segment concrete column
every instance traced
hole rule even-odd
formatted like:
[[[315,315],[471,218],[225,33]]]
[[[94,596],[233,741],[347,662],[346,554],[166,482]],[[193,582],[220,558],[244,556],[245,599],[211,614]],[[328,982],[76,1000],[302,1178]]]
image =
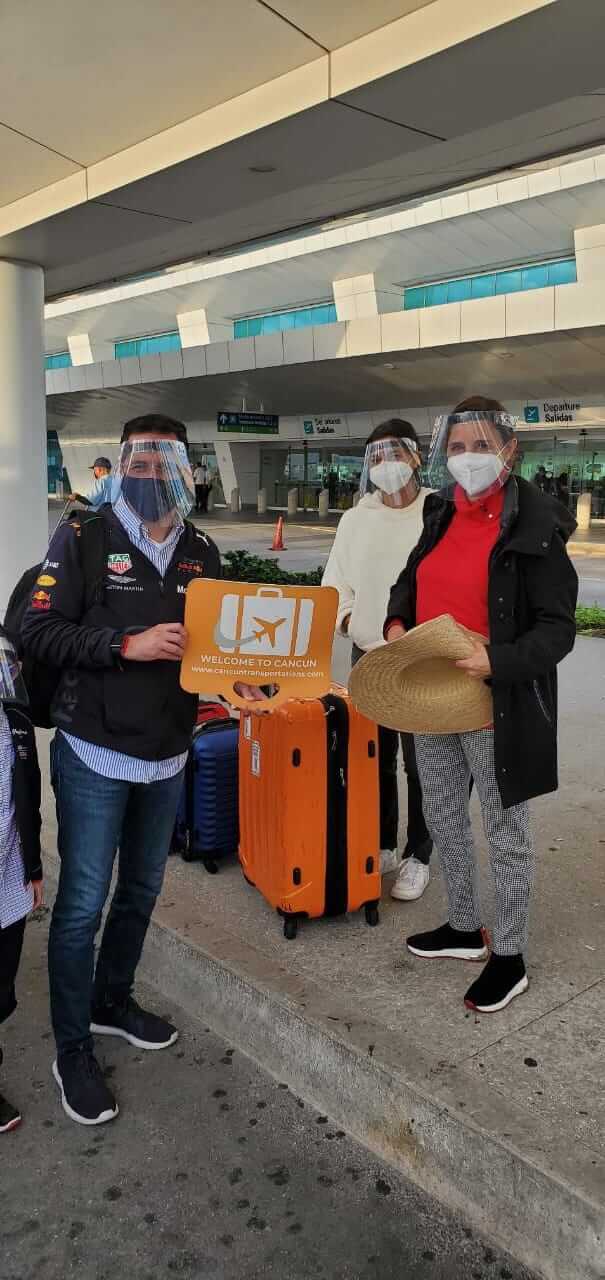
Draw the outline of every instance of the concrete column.
[[[589,493],[583,493],[578,498],[576,516],[579,530],[585,531],[589,529],[591,524],[591,509],[592,495]]]
[[[574,233],[577,279],[578,283],[588,283],[605,280],[605,223],[576,229]]]
[[[215,444],[215,451],[226,506],[230,504],[230,496],[234,488],[238,487],[238,482],[234,465],[231,444],[218,437]]]
[[[323,519],[327,518],[329,511],[329,492],[326,488],[319,492],[318,509],[319,517]]]
[[[230,509],[232,514],[239,514],[241,510],[240,489],[236,487],[231,491],[230,500]]]
[[[43,559],[48,543],[47,463],[43,328],[44,286],[43,271],[39,266],[0,260],[0,617],[3,617],[12,588],[25,569]]]
[[[257,510],[259,515],[263,515],[266,514],[267,508],[267,490],[265,488],[258,490],[257,501]]]
[[[113,343],[106,340],[96,338],[87,332],[68,335],[67,342],[73,366],[77,367],[114,359],[115,349]]]
[[[233,322],[220,317],[211,320],[205,308],[201,308],[193,311],[180,313],[176,317],[182,349],[204,345],[219,341],[230,341],[233,337]]]
[[[242,508],[256,506],[258,491],[261,484],[260,471],[260,444],[254,441],[240,442],[235,441],[230,445],[235,477],[235,482],[239,488]]]
[[[288,504],[287,508],[289,517],[296,517],[298,509],[298,488],[293,488],[288,491]]]
[[[373,272],[360,276],[333,281],[333,292],[338,321],[345,321],[373,316],[401,309],[402,289],[396,291],[386,283],[378,282]]]

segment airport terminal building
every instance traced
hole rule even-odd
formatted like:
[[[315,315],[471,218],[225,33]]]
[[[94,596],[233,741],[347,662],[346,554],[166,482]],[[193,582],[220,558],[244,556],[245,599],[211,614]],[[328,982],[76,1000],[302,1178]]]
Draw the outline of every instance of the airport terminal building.
[[[244,506],[255,504],[259,488],[266,489],[268,506],[286,507],[288,490],[297,487],[299,507],[316,507],[319,489],[330,486],[330,504],[341,510],[352,502],[368,432],[387,415],[405,416],[427,443],[435,415],[470,392],[494,396],[519,415],[522,444],[520,470],[530,478],[541,464],[556,475],[567,472],[573,495],[592,490],[594,518],[605,515],[605,151],[595,150],[432,198],[319,227],[311,234],[274,238],[230,256],[188,264],[50,301],[45,308],[49,494],[60,492],[61,482],[81,489],[94,454],[116,457],[122,421],[135,414],[156,409],[186,420],[196,457],[206,461],[214,476],[215,501],[228,503],[235,488]]]

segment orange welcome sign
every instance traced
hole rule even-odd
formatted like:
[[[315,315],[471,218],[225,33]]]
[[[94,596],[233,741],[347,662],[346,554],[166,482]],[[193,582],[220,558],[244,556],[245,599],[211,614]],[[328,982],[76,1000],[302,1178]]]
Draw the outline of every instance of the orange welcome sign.
[[[184,625],[189,636],[181,667],[181,684],[185,690],[195,693],[219,693],[241,708],[251,705],[234,692],[234,682],[257,685],[277,684],[280,688],[269,703],[274,706],[292,698],[320,697],[329,690],[331,682],[331,657],[339,594],[331,587],[285,587],[196,578],[187,587]]]

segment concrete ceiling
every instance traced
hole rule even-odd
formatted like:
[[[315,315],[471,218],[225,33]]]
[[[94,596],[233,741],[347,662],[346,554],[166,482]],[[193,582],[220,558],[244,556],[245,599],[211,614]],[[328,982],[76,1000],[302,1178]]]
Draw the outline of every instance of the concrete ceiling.
[[[264,369],[249,372],[169,381],[47,397],[48,426],[68,426],[72,431],[80,429],[83,437],[116,433],[126,419],[144,412],[164,412],[188,422],[213,419],[218,411],[229,408],[240,410],[245,397],[248,410],[262,409],[285,416],[312,413],[347,413],[451,404],[472,392],[513,400],[579,397],[590,403],[590,396],[605,396],[605,327],[567,332],[412,351],[391,353],[386,362],[384,354]]]
[[[278,0],[270,5],[274,11],[306,32],[309,36],[326,49],[333,51],[348,43],[429,5],[432,0],[371,0],[347,0],[346,5],[330,5],[324,0]]]
[[[73,0],[33,1],[27,6],[4,6],[0,78],[0,255],[40,262],[46,268],[48,296],[210,253],[263,236],[356,210],[449,187],[487,173],[605,139],[605,98],[601,95],[603,0],[438,0],[340,4],[337,0],[225,0],[221,7],[208,0],[131,0],[84,7]]]
[[[0,53],[0,152],[3,204],[42,186],[37,170],[37,156],[9,174],[4,164],[4,144],[17,134],[54,157],[54,179],[96,163],[279,75],[283,75],[323,55],[323,48],[254,0],[232,0],[220,5],[208,0],[173,0],[170,5],[142,0],[110,0],[84,7],[73,0],[53,0],[52,4],[30,4],[28,8],[35,19],[35,41],[22,5],[3,5]]]
[[[156,282],[157,291],[126,297],[128,290],[116,289],[113,303],[105,293],[96,305],[94,296],[78,296],[71,311],[69,299],[55,308],[51,303],[45,322],[45,349],[49,352],[67,350],[67,336],[84,331],[97,339],[110,340],[175,329],[177,314],[205,306],[211,319],[230,318],[332,298],[333,280],[373,271],[380,288],[392,294],[392,310],[398,310],[403,286],[417,280],[443,278],[574,253],[574,228],[605,223],[605,181],[594,181],[491,208],[349,243],[335,248],[322,248],[322,237],[307,241],[309,251],[266,264],[257,262],[258,255],[242,254],[231,260],[228,274],[219,260],[214,276],[192,283],[175,284],[175,273],[168,273]]]

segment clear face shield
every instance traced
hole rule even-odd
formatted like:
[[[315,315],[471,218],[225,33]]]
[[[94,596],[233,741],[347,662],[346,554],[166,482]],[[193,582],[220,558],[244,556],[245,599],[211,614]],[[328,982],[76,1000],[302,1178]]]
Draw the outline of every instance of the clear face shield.
[[[195,504],[195,488],[186,446],[179,441],[165,439],[145,440],[129,440],[122,445],[118,465],[114,474],[111,500],[114,508],[121,496],[143,522],[154,523],[162,520],[174,513],[185,519]]]
[[[21,665],[15,649],[8,637],[0,635],[0,701],[19,703],[27,705],[28,697],[21,673]]]
[[[513,469],[517,449],[516,430],[517,419],[508,413],[481,411],[439,416],[436,420],[430,447],[427,467],[429,486],[437,490],[447,490],[453,499],[456,486],[460,486],[470,500],[481,498],[496,492],[506,484]]]
[[[417,445],[412,439],[389,438],[369,443],[366,450],[360,482],[360,493],[362,498],[368,494],[377,493],[388,498],[388,505],[406,507],[416,498],[421,487],[421,460]]]

